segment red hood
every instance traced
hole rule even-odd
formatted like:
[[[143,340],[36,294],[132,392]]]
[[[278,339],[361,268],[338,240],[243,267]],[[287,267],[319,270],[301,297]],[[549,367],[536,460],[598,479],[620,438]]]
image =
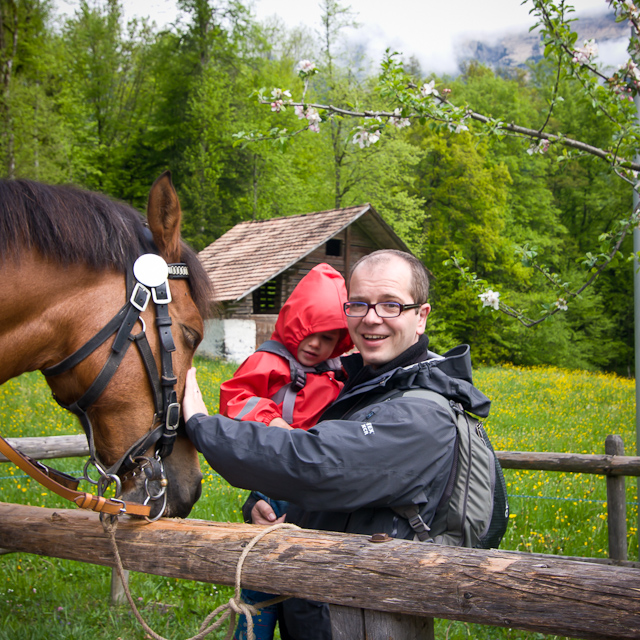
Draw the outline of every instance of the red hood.
[[[344,332],[330,357],[336,357],[348,351],[353,345],[347,329],[346,317],[343,310],[343,305],[347,300],[346,286],[343,276],[328,264],[323,263],[316,266],[302,278],[280,311],[272,337],[285,345],[289,352],[296,356],[299,345],[308,336],[314,333],[339,329]]]

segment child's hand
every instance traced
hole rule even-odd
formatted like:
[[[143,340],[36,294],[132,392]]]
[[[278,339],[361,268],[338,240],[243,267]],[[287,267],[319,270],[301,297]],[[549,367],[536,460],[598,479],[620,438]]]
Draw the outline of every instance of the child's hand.
[[[188,421],[190,417],[197,413],[202,413],[208,416],[208,412],[203,400],[196,378],[196,370],[193,366],[187,373],[183,401],[182,405],[184,420]]]
[[[275,418],[270,422],[268,426],[274,426],[282,428],[292,430],[293,428],[282,418],[277,418],[279,417]]]
[[[271,505],[264,500],[259,500],[253,507],[251,511],[251,520],[252,524],[269,525],[278,524],[284,522],[286,514],[284,514],[278,518],[276,518],[275,513]]]

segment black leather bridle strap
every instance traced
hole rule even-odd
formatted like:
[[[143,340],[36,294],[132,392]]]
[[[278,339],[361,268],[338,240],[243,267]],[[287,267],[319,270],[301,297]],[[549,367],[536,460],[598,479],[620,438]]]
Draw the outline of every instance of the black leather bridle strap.
[[[158,452],[161,457],[166,457],[171,453],[180,419],[180,407],[177,401],[177,395],[174,388],[177,382],[173,371],[172,354],[176,349],[171,331],[172,321],[169,312],[168,303],[170,299],[168,283],[166,282],[153,290],[153,296],[156,307],[156,325],[161,343],[161,381],[164,411],[162,417],[164,428],[163,434],[158,445]]]
[[[126,313],[130,303],[126,303],[118,312],[106,325],[87,342],[76,351],[57,364],[41,370],[42,374],[48,377],[52,377],[70,370],[82,361],[106,341],[121,325],[123,317]]]

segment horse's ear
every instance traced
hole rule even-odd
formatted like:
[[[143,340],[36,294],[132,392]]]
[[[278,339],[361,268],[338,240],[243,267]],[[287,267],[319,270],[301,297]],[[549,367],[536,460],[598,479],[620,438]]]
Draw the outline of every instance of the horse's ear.
[[[170,263],[180,261],[180,233],[181,211],[179,200],[172,183],[170,171],[165,171],[154,183],[150,191],[147,210],[147,216],[149,227],[152,233],[155,243],[164,259]]]

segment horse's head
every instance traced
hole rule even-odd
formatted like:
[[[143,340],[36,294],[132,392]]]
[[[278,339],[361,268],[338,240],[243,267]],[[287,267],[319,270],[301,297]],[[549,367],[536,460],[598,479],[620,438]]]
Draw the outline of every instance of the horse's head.
[[[200,496],[202,479],[196,450],[182,432],[180,404],[184,390],[185,376],[204,331],[202,312],[208,297],[208,280],[195,255],[180,240],[181,209],[168,171],[154,183],[149,196],[147,216],[148,226],[137,230],[144,257],[135,261],[127,278],[113,270],[100,275],[92,274],[83,293],[90,307],[77,308],[62,323],[64,327],[74,327],[72,348],[65,350],[65,360],[43,370],[58,401],[78,415],[84,427],[92,433],[99,470],[106,471],[117,486],[121,483],[123,500],[152,504],[151,516],[186,517]],[[113,322],[108,337],[94,346],[91,338]]]

